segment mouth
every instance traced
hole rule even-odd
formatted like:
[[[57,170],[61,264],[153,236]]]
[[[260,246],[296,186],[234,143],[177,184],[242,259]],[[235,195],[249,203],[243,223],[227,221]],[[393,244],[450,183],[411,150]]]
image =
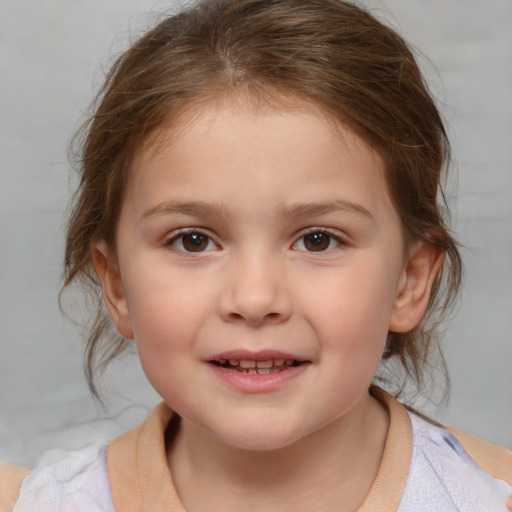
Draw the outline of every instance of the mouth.
[[[312,362],[306,358],[301,358],[294,354],[271,349],[255,351],[240,349],[210,355],[206,360],[215,375],[227,385],[243,393],[254,394],[270,392],[288,388],[291,382],[303,375]]]
[[[216,359],[209,361],[212,365],[243,374],[262,375],[268,375],[284,371],[288,369],[306,364],[307,361],[302,361],[294,359],[271,359],[263,360],[241,359],[228,359]]]

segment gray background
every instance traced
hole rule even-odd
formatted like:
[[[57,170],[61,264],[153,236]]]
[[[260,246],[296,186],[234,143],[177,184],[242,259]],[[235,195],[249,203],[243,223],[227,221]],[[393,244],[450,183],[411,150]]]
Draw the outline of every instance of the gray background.
[[[0,459],[21,464],[33,464],[48,447],[78,447],[103,434],[112,435],[138,422],[159,399],[145,382],[135,357],[120,360],[104,379],[108,400],[107,413],[95,405],[89,394],[81,369],[83,344],[80,331],[58,311],[57,298],[61,273],[63,213],[73,185],[65,150],[110,61],[127,43],[155,21],[158,13],[174,4],[156,0],[0,0],[0,455]],[[463,244],[467,275],[463,299],[454,320],[447,323],[444,347],[452,382],[452,398],[447,405],[420,404],[432,415],[501,444],[512,446],[512,6],[511,0],[369,0],[363,3],[389,22],[428,57],[422,60],[450,128],[455,156],[455,173],[448,190],[454,213],[454,228]],[[67,300],[79,312],[79,294],[67,294]]]

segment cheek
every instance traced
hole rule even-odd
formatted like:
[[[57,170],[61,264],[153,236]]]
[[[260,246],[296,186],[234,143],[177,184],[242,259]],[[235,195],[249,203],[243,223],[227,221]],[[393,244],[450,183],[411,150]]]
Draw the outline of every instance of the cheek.
[[[394,303],[395,296],[394,283],[385,277],[368,273],[365,279],[356,279],[347,272],[348,276],[342,276],[337,279],[332,279],[320,286],[320,290],[316,297],[311,297],[308,301],[310,305],[310,309],[315,311],[318,317],[322,318],[326,326],[345,329],[353,327],[371,331],[375,328],[379,330],[387,330],[389,320]]]
[[[173,403],[173,395],[169,395],[169,389],[181,389],[180,383],[182,383],[188,369],[183,362],[188,360],[183,356],[189,355],[193,352],[194,331],[190,328],[196,324],[193,310],[185,305],[181,294],[168,294],[163,295],[153,294],[145,300],[143,296],[135,294],[136,301],[129,301],[129,306],[132,313],[134,338],[140,362],[146,377],[156,391],[165,399]]]
[[[184,349],[189,346],[194,335],[201,324],[201,318],[206,307],[205,300],[201,300],[201,294],[191,286],[184,286],[177,280],[151,279],[151,276],[141,276],[140,280],[132,281],[126,290],[127,300],[135,339],[141,358],[151,357],[164,363],[171,353]]]
[[[385,345],[394,302],[396,285],[393,271],[387,271],[384,263],[378,261],[371,265],[365,265],[359,272],[353,267],[332,274],[317,281],[314,288],[315,293],[302,293],[305,314],[308,321],[315,331],[324,348],[355,360],[367,359],[370,354],[376,356],[370,358],[379,361]]]

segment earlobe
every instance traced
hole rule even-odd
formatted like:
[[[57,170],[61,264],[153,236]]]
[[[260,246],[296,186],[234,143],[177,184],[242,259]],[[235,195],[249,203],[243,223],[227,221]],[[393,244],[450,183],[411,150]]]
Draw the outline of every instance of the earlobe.
[[[109,253],[109,248],[104,240],[93,243],[91,246],[91,254],[95,270],[101,283],[105,304],[110,317],[114,325],[121,336],[128,339],[133,338],[133,333],[128,305],[120,273],[115,263]]]
[[[436,276],[441,267],[444,254],[440,248],[423,242],[417,242],[411,249],[407,263],[400,277],[397,289],[397,293],[390,321],[389,332],[409,332],[419,324],[427,308]]]

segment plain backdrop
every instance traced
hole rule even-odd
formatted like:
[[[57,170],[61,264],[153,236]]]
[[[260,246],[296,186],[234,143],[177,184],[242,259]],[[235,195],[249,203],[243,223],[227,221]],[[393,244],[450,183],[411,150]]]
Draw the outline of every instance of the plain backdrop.
[[[135,356],[116,363],[104,380],[108,408],[104,412],[90,397],[82,371],[83,332],[61,314],[57,304],[63,247],[63,214],[75,181],[65,151],[112,58],[175,3],[151,0],[0,0],[0,459],[31,466],[48,447],[77,447],[100,435],[113,435],[137,423],[159,399],[144,379]],[[449,126],[455,157],[454,172],[447,191],[453,211],[453,227],[462,244],[466,268],[465,288],[458,312],[447,324],[443,343],[452,382],[451,400],[440,407],[423,403],[428,412],[442,421],[469,430],[492,441],[512,447],[512,2],[508,0],[369,0],[362,3],[401,32],[423,55],[420,59]],[[80,304],[73,292],[67,295],[67,305]]]

